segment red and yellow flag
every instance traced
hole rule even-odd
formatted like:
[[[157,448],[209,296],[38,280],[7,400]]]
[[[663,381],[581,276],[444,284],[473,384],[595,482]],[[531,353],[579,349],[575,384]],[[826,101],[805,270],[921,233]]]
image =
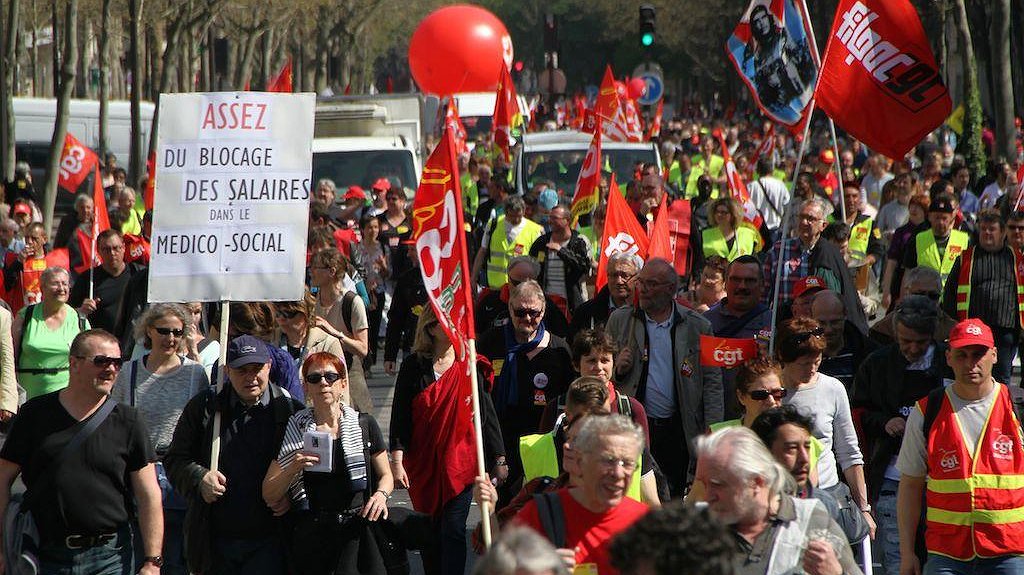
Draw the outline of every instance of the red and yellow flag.
[[[571,205],[572,221],[574,227],[581,215],[591,213],[597,207],[599,200],[599,193],[601,157],[601,131],[599,127],[595,130],[589,149],[581,167]],[[596,123],[600,126],[599,118]]]
[[[510,149],[512,138],[512,131],[523,124],[523,119],[512,79],[508,69],[502,61],[499,77],[492,125],[495,143],[500,147],[507,162],[511,159]]]

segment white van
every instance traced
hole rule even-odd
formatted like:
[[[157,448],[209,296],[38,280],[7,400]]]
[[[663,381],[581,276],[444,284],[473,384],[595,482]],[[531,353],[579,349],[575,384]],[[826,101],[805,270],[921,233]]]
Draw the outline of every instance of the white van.
[[[15,118],[15,139],[17,143],[49,143],[52,138],[56,117],[56,99],[14,98],[13,103]],[[99,143],[99,102],[95,100],[71,100],[67,131],[88,147],[98,151]],[[126,101],[110,101],[108,105],[108,149],[118,157],[119,164],[127,165],[130,152],[130,134],[131,120],[130,103]],[[153,114],[155,107],[151,102],[142,102],[140,107],[141,119],[141,140],[144,151],[148,147]],[[40,167],[32,164],[33,169]]]

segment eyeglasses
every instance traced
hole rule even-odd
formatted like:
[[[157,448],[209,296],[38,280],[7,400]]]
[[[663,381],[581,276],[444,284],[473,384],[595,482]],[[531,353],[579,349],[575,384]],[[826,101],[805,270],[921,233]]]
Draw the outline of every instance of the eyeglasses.
[[[1010,230],[1019,231],[1024,230],[1024,225],[1017,225],[1011,224],[1006,227]]]
[[[824,336],[825,332],[823,328],[819,327],[807,332],[799,332],[794,334],[789,338],[798,345],[807,342],[812,337],[820,337]]]
[[[91,361],[96,367],[105,368],[112,365],[115,369],[120,369],[124,362],[124,360],[120,357],[110,357],[102,355],[97,355],[91,358]],[[86,356],[74,356],[80,359],[90,359]]]
[[[783,388],[772,390],[765,390],[763,389],[750,391],[748,395],[755,400],[761,401],[765,400],[770,396],[774,397],[775,399],[780,400],[788,395],[788,389]]]
[[[637,468],[637,462],[634,460],[621,459],[608,455],[604,455],[599,457],[599,461],[601,467],[607,470],[612,470],[620,467],[628,473],[632,473]]]
[[[305,376],[305,382],[312,385],[317,385],[325,380],[329,384],[333,384],[341,379],[342,377],[339,373],[333,372],[326,372],[324,373],[310,373]]]
[[[153,329],[159,334],[165,336],[173,335],[180,338],[184,335],[185,331],[184,329],[176,329],[164,327],[154,327]]]
[[[924,296],[934,301],[938,301],[942,295],[938,292],[928,291],[923,291],[921,292],[911,292],[911,296],[912,295]]]
[[[543,316],[545,310],[540,310],[525,308],[519,308],[513,310],[513,314],[518,318],[522,319],[528,316],[535,319]]]

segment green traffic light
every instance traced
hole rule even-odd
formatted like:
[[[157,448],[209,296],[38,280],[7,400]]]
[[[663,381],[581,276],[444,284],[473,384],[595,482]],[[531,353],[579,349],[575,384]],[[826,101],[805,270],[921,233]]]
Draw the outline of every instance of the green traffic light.
[[[654,41],[654,37],[653,33],[648,32],[641,35],[641,42],[643,46],[651,46]]]

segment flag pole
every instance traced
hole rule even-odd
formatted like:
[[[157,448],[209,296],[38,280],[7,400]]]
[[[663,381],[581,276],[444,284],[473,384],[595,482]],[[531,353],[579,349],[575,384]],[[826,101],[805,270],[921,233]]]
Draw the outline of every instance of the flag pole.
[[[475,436],[475,447],[477,459],[477,475],[482,476],[486,475],[486,469],[482,438],[482,417],[479,396],[479,386],[476,366],[477,356],[475,339],[468,339],[469,359],[469,368],[471,380],[471,388],[473,411],[473,421]],[[485,547],[490,548],[492,538],[490,520],[491,510],[486,502],[480,506],[482,535]]]
[[[222,391],[227,382],[227,355],[229,324],[230,306],[230,300],[222,300],[221,307],[219,335],[220,348],[218,382],[216,386],[216,396]],[[211,446],[210,470],[216,472],[219,466],[219,459],[221,444],[220,432],[221,420],[221,412],[218,408],[214,410],[213,435]]]
[[[782,260],[782,248],[788,234],[790,219],[788,210],[784,208],[782,216],[779,257],[776,263],[777,268],[774,286],[770,329],[772,334],[769,340],[769,357],[773,357],[776,338],[775,337],[778,314],[780,306],[780,287],[782,279],[784,264]],[[809,108],[794,170],[792,191],[795,192],[796,182],[802,163],[810,131],[811,121],[815,107],[816,100],[812,98],[808,104]]]
[[[832,142],[832,146],[834,157],[834,166],[836,171],[839,190],[838,206],[841,217],[841,221],[845,223],[846,217],[845,202],[843,196],[843,183],[838,144],[834,122],[832,118],[826,114],[828,121]],[[810,21],[806,0],[800,0],[802,12],[801,16],[811,42],[812,54],[819,71],[818,78],[820,82],[820,75],[821,61],[815,33]],[[810,115],[807,120],[810,121]]]

